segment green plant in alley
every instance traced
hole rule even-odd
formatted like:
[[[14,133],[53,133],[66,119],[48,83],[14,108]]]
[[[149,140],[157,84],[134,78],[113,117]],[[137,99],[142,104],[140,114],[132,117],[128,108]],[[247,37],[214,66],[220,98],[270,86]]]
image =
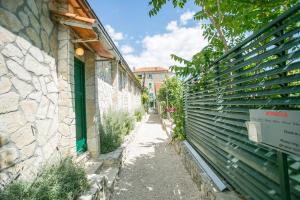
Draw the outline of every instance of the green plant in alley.
[[[171,118],[172,118],[175,125],[173,139],[178,139],[182,140],[185,139],[184,124],[183,100],[183,89],[181,81],[176,77],[172,77],[166,79],[158,92],[158,94],[157,98],[160,103],[161,101],[161,105],[165,105],[165,107],[173,107],[177,110],[175,112],[171,114]],[[164,109],[162,115],[166,115],[166,111]]]
[[[132,116],[128,113],[126,112],[124,115],[125,124],[126,130],[126,135],[130,133],[131,130],[133,130],[135,125],[135,121],[134,116]]]
[[[0,191],[0,199],[3,200],[13,200],[28,199],[28,192],[29,184],[25,182],[19,181],[15,181],[11,183],[7,185],[6,185],[4,189]]]
[[[128,134],[134,127],[134,119],[126,112],[120,111],[116,111],[112,109],[109,109],[109,111],[105,113],[103,117],[101,130],[100,132],[101,152],[103,153],[107,153],[112,151],[118,148],[122,144],[124,136]]]
[[[141,121],[143,116],[145,112],[143,108],[142,107],[138,109],[136,109],[134,114],[136,119],[138,122]]]
[[[141,97],[142,103],[143,107],[144,105],[144,109],[147,113],[148,110],[149,104],[149,92],[147,88],[143,88]]]
[[[15,181],[5,187],[0,193],[0,199],[5,200],[9,200],[20,199],[27,200],[31,199],[40,200],[55,200],[76,199],[82,192],[88,188],[88,183],[86,175],[84,169],[76,165],[70,158],[66,158],[55,164],[50,166],[46,166],[42,171],[43,173],[34,180],[33,183],[23,182],[19,181]]]

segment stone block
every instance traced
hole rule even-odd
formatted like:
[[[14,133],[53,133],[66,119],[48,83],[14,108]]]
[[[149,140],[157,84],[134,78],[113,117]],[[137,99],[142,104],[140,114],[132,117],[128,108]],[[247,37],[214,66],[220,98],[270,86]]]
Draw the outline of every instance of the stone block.
[[[42,96],[41,101],[38,107],[37,114],[36,116],[41,119],[44,119],[46,117],[50,101],[44,96]]]
[[[16,12],[17,8],[21,6],[24,2],[23,0],[13,0],[15,1],[7,0],[1,0],[1,5],[8,10],[14,12]]]
[[[39,90],[37,91],[41,90],[41,86],[39,80],[36,76],[33,76],[32,81],[33,84],[36,90]]]
[[[47,94],[47,96],[54,105],[57,105],[58,103],[58,93],[50,93],[52,94]]]
[[[47,33],[43,30],[41,32],[41,37],[43,48],[46,52],[49,52],[50,51],[49,40]]]
[[[33,87],[29,84],[25,83],[27,82],[22,81],[15,77],[11,79],[12,82],[14,86],[17,90],[20,95],[24,98],[25,98],[33,91]]]
[[[52,81],[48,83],[47,86],[47,91],[50,93],[54,93],[58,92],[56,84]]]
[[[46,160],[50,159],[52,155],[55,151],[55,147],[54,146],[53,148],[51,144],[47,142],[48,143],[45,143],[42,147],[42,151],[44,155],[44,157]]]
[[[1,53],[7,57],[9,57],[9,58],[14,60],[21,64],[22,63],[23,55],[22,51],[15,45],[11,43],[8,43],[1,52]]]
[[[26,30],[26,32],[28,36],[33,43],[39,47],[41,47],[41,40],[37,32],[31,27],[27,27]]]
[[[42,120],[38,120],[36,121],[37,133],[37,140],[40,146],[41,145],[45,145],[43,144],[47,143],[47,141],[49,137],[48,133],[50,128],[50,126],[52,122],[53,121],[49,119],[46,119]]]
[[[0,94],[1,94],[8,92],[11,88],[12,84],[10,80],[6,77],[2,76],[4,77],[0,77]]]
[[[27,15],[22,11],[20,11],[19,13],[18,11],[18,16],[24,26],[27,27],[29,24],[29,19]]]
[[[111,191],[112,193],[114,189],[114,185],[118,177],[120,169],[120,166],[115,166],[117,167],[111,167],[105,168],[101,170],[100,175],[104,176],[106,178],[107,182],[107,186]]]
[[[16,37],[16,35],[12,33],[7,29],[2,26],[0,26],[0,35],[1,41],[7,43],[11,43],[15,41]]]
[[[1,53],[0,55],[0,76],[4,75],[8,73],[8,69],[7,69],[5,61],[3,56],[2,55]],[[1,32],[0,33],[0,39],[1,37]],[[0,29],[1,31],[1,26],[0,25]]]
[[[20,31],[24,27],[17,17],[12,13],[5,10],[1,8],[0,9],[0,18],[6,20],[2,20],[2,25],[12,32],[16,32]]]
[[[34,0],[27,0],[27,4],[31,11],[33,12],[36,17],[39,17],[39,12],[36,4]]]
[[[239,197],[235,192],[229,191],[227,192],[217,192],[213,195],[215,195],[215,199],[218,200],[239,200],[243,199]]]
[[[28,10],[27,14],[29,18],[30,24],[30,26],[34,28],[37,33],[40,34],[40,30],[41,28],[40,24],[35,16],[29,11]]]
[[[0,132],[0,148],[5,145],[9,143],[9,140],[8,135]]]
[[[35,142],[35,136],[34,134],[32,125],[28,123],[29,124],[27,124],[16,132],[11,135],[11,139],[16,145],[19,149],[21,149],[25,146],[31,144],[34,140]]]
[[[35,120],[35,116],[37,111],[37,107],[38,105],[35,101],[31,100],[25,100],[20,102],[20,105],[22,109],[26,119],[28,120],[26,121],[33,122]]]
[[[6,133],[10,133],[14,132],[25,125],[26,121],[24,115],[19,111],[15,111],[17,112],[11,112],[4,114],[0,115],[0,132]]]
[[[19,158],[19,154],[18,149],[10,147],[12,148],[6,148],[1,151],[0,152],[0,170],[4,168],[6,168],[16,163],[14,162]]]
[[[58,130],[62,135],[67,136],[71,133],[70,132],[69,125],[65,123],[59,123]]]
[[[50,35],[54,27],[53,23],[51,22],[50,18],[43,15],[42,15],[40,19],[41,23],[41,24],[46,32],[48,36],[49,35]]]
[[[27,51],[31,45],[27,40],[21,37],[17,37],[16,42],[16,43],[23,53],[25,55]]]
[[[42,96],[42,92],[40,91],[35,92],[31,93],[28,97],[30,99],[35,100],[39,103],[41,100]]]
[[[19,78],[26,81],[31,80],[31,76],[29,72],[27,71],[16,62],[12,60],[7,60],[7,62],[6,63],[8,68]]]
[[[106,154],[101,154],[99,158],[99,159],[104,162],[103,163],[104,167],[120,166],[118,165],[120,165],[122,156],[123,150],[122,148],[119,148],[117,149],[116,150]]]
[[[31,143],[25,146],[21,149],[21,154],[22,154],[27,158],[33,156],[37,145],[36,146],[36,142],[32,142],[34,143]]]
[[[45,79],[42,75],[39,79],[40,85],[41,85],[41,89],[44,95],[46,95],[48,93],[47,90]]]
[[[17,93],[13,92],[11,92],[4,94],[0,95],[0,114],[3,113],[9,112],[17,110],[18,106],[19,96]]]
[[[84,165],[85,172],[89,175],[92,175],[90,174],[94,175],[99,173],[103,164],[103,162],[97,161],[87,161],[83,163]]]
[[[55,135],[59,135],[57,134],[58,132],[58,127],[59,123],[57,115],[52,119],[52,122],[49,129],[48,134],[51,138],[52,137]]]
[[[37,59],[39,59],[37,55],[34,55],[34,57],[32,56],[33,55],[27,54],[25,58],[24,65],[24,66],[27,70],[32,72],[36,74],[37,75],[46,75],[50,74],[50,71],[48,67],[41,63],[39,63]]]
[[[42,63],[40,62],[44,62],[44,59],[42,51],[38,48],[34,46],[32,46],[29,50],[30,54],[39,62]]]

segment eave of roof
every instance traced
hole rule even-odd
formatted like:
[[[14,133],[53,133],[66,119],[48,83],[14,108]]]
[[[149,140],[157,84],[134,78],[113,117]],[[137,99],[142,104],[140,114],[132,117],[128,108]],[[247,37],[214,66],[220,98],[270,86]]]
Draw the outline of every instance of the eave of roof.
[[[123,64],[125,65],[125,69],[129,74],[131,77],[135,82],[140,89],[142,89],[142,87],[140,83],[133,73],[125,59],[124,59],[122,55],[107,32],[104,27],[103,25],[88,2],[87,0],[82,0],[81,3],[85,4],[85,5],[87,8],[86,12],[88,11],[91,16],[96,19],[97,24],[104,35],[105,38],[109,44],[110,45],[111,45],[113,49],[119,57],[121,62],[121,64]],[[77,2],[79,1],[77,0],[72,0]]]

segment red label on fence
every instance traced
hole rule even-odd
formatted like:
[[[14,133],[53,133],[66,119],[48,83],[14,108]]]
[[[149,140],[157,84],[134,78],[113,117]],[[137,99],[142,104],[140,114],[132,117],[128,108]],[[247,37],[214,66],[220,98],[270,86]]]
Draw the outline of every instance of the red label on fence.
[[[282,112],[272,111],[268,111],[264,114],[268,116],[279,117],[284,117],[284,118],[288,117],[288,113],[286,112]]]
[[[172,113],[176,111],[176,109],[174,108],[166,108],[166,112],[168,112]]]

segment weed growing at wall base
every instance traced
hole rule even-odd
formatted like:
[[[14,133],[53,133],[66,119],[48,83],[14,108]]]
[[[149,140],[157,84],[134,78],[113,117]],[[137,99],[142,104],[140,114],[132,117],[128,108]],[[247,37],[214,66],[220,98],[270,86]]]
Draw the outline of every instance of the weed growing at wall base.
[[[51,166],[45,167],[42,171],[43,173],[34,180],[33,183],[23,182],[19,181],[15,181],[7,185],[4,189],[0,191],[0,199],[3,200],[55,200],[78,199],[77,198],[82,192],[88,188],[88,183],[86,175],[84,169],[74,164],[71,159],[67,158],[62,160],[58,163]]]
[[[100,133],[101,153],[107,153],[113,151],[119,147],[120,147],[123,141],[124,136],[128,134],[134,127],[134,118],[130,116],[127,112],[119,111],[115,111],[111,109],[106,113],[104,114],[100,131]]]
[[[134,116],[135,114],[135,117],[138,122],[142,120],[142,118],[145,113],[144,109],[142,107],[136,110],[135,111]]]

